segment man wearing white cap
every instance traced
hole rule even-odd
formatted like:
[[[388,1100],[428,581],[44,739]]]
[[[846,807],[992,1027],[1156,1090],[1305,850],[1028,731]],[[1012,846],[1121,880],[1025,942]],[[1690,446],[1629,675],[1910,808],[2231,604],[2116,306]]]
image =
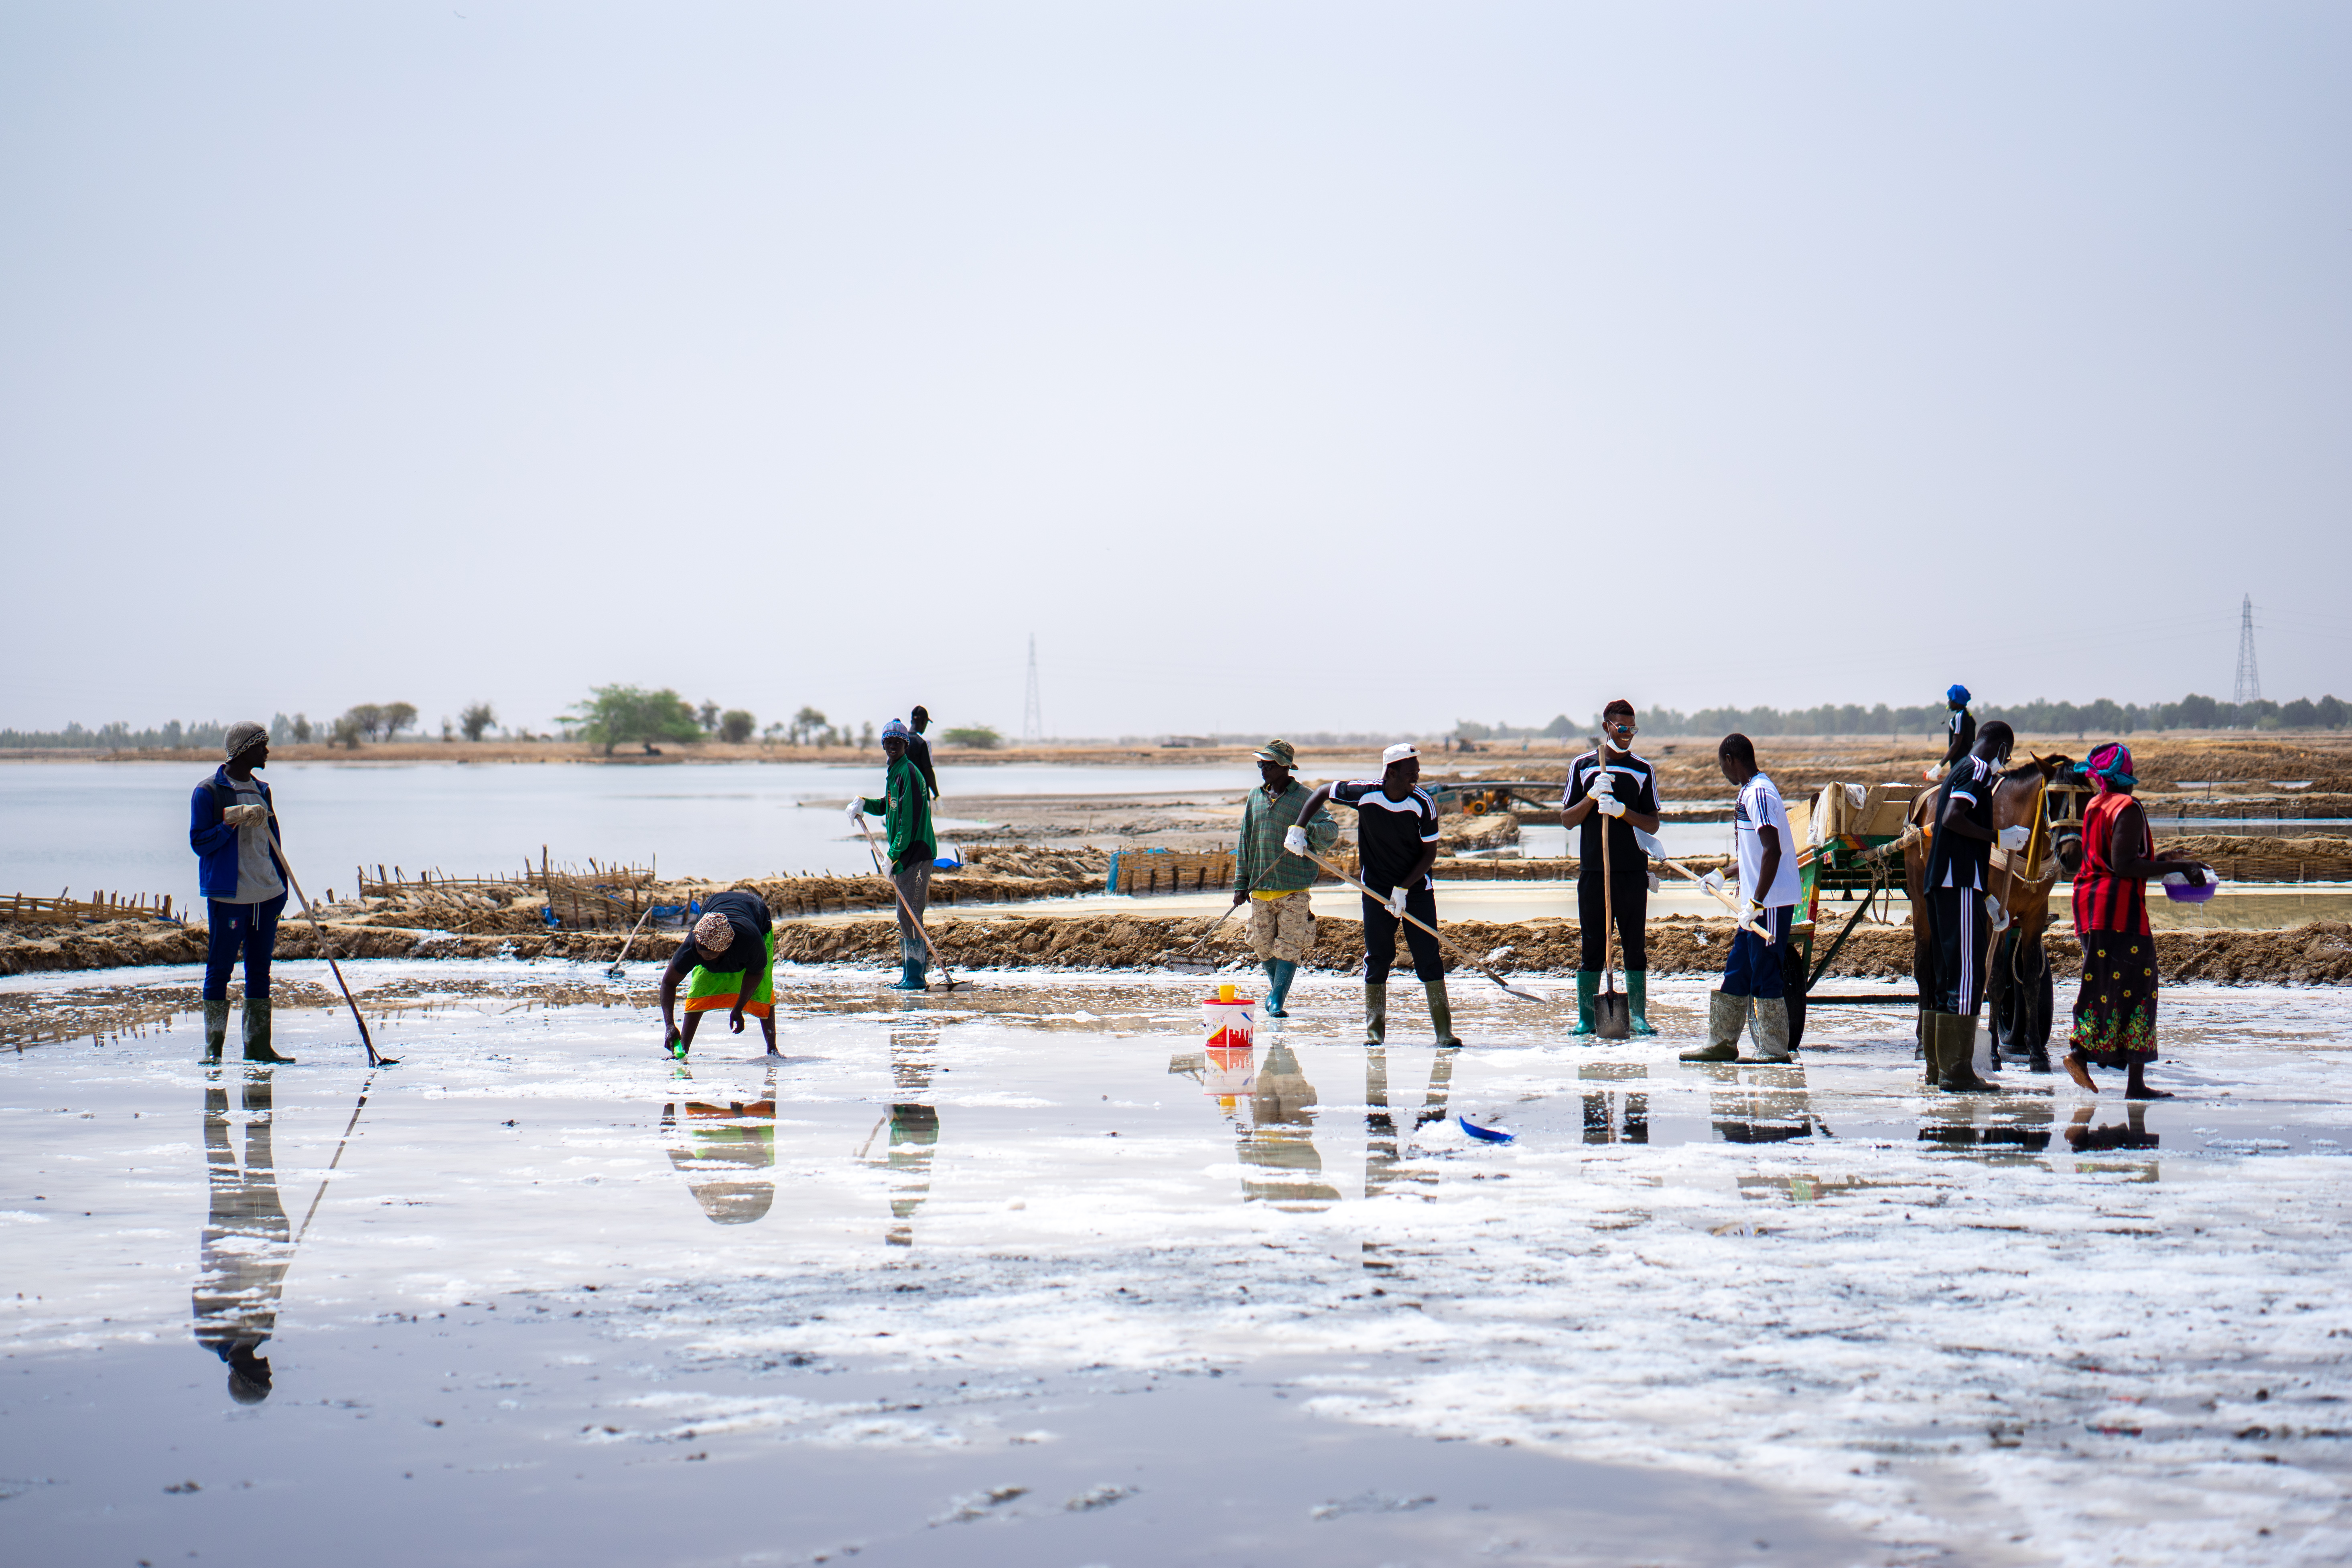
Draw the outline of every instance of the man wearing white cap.
[[[268,733],[262,725],[247,721],[230,725],[225,736],[225,764],[192,792],[189,841],[200,862],[198,889],[207,900],[208,951],[202,991],[206,1060],[221,1059],[228,1018],[227,980],[240,958],[244,965],[243,1052],[246,1061],[289,1063],[271,1048],[270,973],[276,931],[289,894],[276,858],[278,831],[268,787],[253,774],[268,763]]]
[[[1384,751],[1382,777],[1319,786],[1307,799],[1285,838],[1285,847],[1298,856],[1308,853],[1308,826],[1327,802],[1353,807],[1359,812],[1360,880],[1372,892],[1361,900],[1366,952],[1364,973],[1367,1043],[1385,1041],[1387,981],[1401,925],[1418,976],[1425,986],[1433,1030],[1441,1046],[1453,1047],[1463,1043],[1453,1035],[1441,951],[1434,935],[1401,919],[1408,912],[1433,929],[1437,920],[1431,871],[1438,853],[1439,817],[1433,798],[1416,784],[1421,773],[1416,748],[1401,742]]]

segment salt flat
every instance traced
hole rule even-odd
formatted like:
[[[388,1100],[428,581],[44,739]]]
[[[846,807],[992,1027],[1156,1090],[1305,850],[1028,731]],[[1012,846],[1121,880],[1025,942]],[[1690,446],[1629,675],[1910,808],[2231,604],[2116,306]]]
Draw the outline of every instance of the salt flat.
[[[2140,1110],[2012,1069],[1990,1098],[1923,1094],[1900,1009],[1823,1009],[1797,1068],[1683,1067],[1705,985],[1660,982],[1657,1042],[1575,1044],[1561,1016],[1455,978],[1462,1052],[1436,1052],[1403,985],[1397,1042],[1369,1053],[1354,1035],[1354,986],[1316,976],[1244,1062],[1201,1052],[1193,982],[995,972],[972,992],[900,999],[861,974],[803,970],[782,979],[782,1060],[708,1029],[684,1070],[657,1056],[645,966],[619,1005],[562,964],[353,964],[397,1068],[369,1075],[331,1011],[300,1010],[279,1026],[298,1068],[204,1069],[180,970],[0,982],[0,1511],[16,1560],[534,1563],[1065,1562],[1073,1563],[2304,1563],[2352,1552],[2344,1206],[2352,1173],[2352,997],[2336,991],[2211,987],[2166,993],[2168,1100]],[[267,1397],[235,1399],[214,1346],[266,1333]],[[1517,1142],[1473,1142],[1455,1119],[1499,1116]]]

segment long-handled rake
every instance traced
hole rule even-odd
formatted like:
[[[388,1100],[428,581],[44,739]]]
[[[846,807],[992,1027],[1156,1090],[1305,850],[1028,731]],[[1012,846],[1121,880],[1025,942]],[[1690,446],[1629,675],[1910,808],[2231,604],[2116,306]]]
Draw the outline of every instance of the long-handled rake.
[[[272,856],[297,897],[304,915],[310,921],[320,948],[352,1013],[372,1068],[397,1065],[398,1059],[380,1056],[373,1047],[369,1030],[335,959],[324,931],[290,867],[273,838],[271,844]]]
[[[1445,936],[1408,911],[1402,914],[1404,920],[1433,936],[1463,963],[1477,970],[1508,994],[1520,999],[1545,1005],[1556,1005],[1556,998],[1514,986],[1485,962],[1474,957]],[[1309,852],[1308,858],[1334,877],[1368,897],[1380,900],[1380,896],[1333,863]]]
[[[1181,954],[1163,961],[1167,967],[1180,972],[1196,973],[1212,972],[1220,966],[1216,959],[1195,956],[1215,932],[1240,909],[1249,894],[1254,894],[1265,879],[1280,862],[1280,856],[1291,853],[1286,849],[1259,872],[1244,893],[1244,900],[1237,900],[1217,917],[1195,942]]]

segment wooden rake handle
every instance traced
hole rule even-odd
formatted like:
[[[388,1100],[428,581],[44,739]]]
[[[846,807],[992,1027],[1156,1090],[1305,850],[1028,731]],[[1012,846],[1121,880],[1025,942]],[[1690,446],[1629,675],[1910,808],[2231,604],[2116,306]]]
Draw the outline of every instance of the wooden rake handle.
[[[1496,984],[1515,995],[1541,1002],[1548,999],[1512,986],[1486,963],[1474,957],[1438,931],[1407,911],[1402,911],[1402,919],[1428,933],[1464,963],[1477,970]],[[1323,869],[1365,896],[1385,903],[1376,893],[1337,866],[1310,851],[1308,858]]]

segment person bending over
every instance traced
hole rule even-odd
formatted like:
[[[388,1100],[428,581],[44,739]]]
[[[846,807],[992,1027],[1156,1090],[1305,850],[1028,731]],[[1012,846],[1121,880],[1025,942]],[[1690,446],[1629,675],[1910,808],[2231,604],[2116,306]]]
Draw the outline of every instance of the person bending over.
[[[747,1011],[760,1020],[768,1055],[778,1054],[772,1004],[772,975],[775,944],[772,916],[764,899],[748,889],[728,889],[702,900],[703,912],[670,960],[660,983],[659,996],[667,1052],[680,1061],[687,1057],[702,1013],[726,1008],[730,1032],[740,1034]],[[675,1004],[682,983],[688,996],[683,1031],[676,1023]]]

